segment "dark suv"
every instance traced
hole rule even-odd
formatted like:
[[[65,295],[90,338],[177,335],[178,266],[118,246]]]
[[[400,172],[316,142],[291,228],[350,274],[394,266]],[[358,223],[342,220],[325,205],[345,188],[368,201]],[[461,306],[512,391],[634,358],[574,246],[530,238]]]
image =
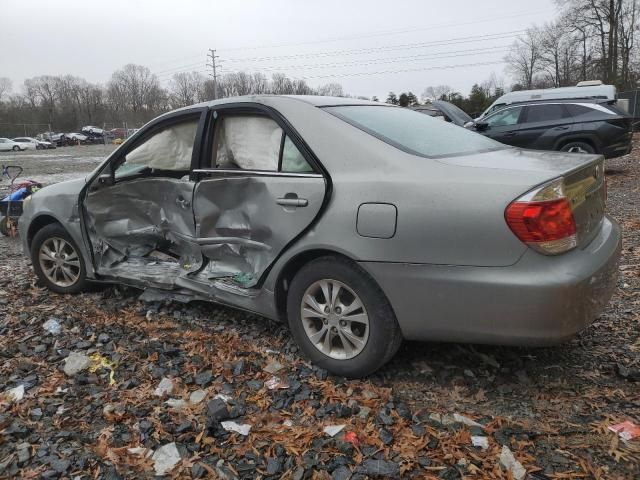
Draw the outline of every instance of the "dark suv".
[[[633,118],[612,104],[586,100],[555,100],[512,104],[485,117],[474,121],[455,105],[440,101],[434,102],[434,106],[441,110],[449,120],[457,124],[477,131],[500,142],[513,146],[530,149],[602,154],[609,159],[630,153],[632,145]]]

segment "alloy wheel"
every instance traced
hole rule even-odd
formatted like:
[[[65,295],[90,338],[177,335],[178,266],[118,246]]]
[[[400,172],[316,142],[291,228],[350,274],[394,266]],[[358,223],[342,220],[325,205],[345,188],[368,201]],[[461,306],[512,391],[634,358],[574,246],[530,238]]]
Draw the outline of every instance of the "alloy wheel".
[[[62,287],[68,287],[74,285],[78,280],[80,276],[81,268],[80,260],[75,249],[69,242],[62,238],[58,237],[51,237],[41,244],[39,251],[39,263],[42,271],[48,280],[57,286]]]
[[[307,288],[303,296],[301,306],[301,318],[304,330],[311,343],[321,352],[331,358],[342,360],[350,359],[360,354],[365,347],[369,337],[369,318],[363,303],[356,293],[342,282],[329,279],[323,279],[315,282]]]
[[[574,153],[589,153],[589,152],[580,146],[573,146],[568,149],[567,152]]]

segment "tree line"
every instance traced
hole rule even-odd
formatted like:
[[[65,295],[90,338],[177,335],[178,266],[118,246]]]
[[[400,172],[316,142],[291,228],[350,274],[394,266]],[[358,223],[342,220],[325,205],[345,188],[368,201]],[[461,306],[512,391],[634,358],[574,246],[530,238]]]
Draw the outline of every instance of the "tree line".
[[[177,73],[172,76],[166,88],[162,86],[158,77],[145,66],[129,64],[113,73],[106,85],[92,83],[82,78],[70,75],[58,76],[44,75],[26,79],[19,92],[14,92],[9,78],[0,77],[0,136],[34,135],[50,128],[56,131],[66,132],[75,131],[84,125],[112,128],[124,126],[138,127],[161,113],[210,99],[250,94],[298,94],[344,96],[343,87],[337,83],[330,83],[314,88],[308,85],[304,80],[292,79],[281,73],[275,73],[270,78],[261,73],[236,72],[223,75],[214,84],[213,80],[197,72]]]
[[[505,59],[509,71],[515,80],[512,90],[569,86],[583,80],[601,80],[605,83],[615,85],[619,90],[636,89],[640,76],[640,65],[634,49],[640,30],[637,0],[555,0],[561,12],[556,20],[540,26],[531,27],[515,41]]]

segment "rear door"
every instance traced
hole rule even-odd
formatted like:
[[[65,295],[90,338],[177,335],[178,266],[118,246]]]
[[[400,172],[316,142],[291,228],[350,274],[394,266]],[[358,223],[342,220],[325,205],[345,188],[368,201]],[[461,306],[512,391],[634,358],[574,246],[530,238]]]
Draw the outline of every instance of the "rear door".
[[[570,134],[573,128],[574,121],[565,105],[560,103],[549,103],[549,104],[527,105],[524,110],[518,135],[522,146],[526,148],[548,150],[553,150],[561,137]]]
[[[485,130],[481,131],[482,134],[504,144],[521,147],[523,142],[519,134],[520,126],[519,122],[523,111],[523,106],[513,106],[502,109],[482,120],[487,126]]]
[[[197,241],[205,258],[205,267],[198,275],[199,279],[221,287],[221,283],[245,289],[254,287],[286,246],[309,227],[321,210],[327,189],[326,180],[315,158],[295,132],[274,112],[255,107],[234,108],[224,107],[214,113],[213,134],[208,156],[197,173],[199,178],[194,191],[194,211]]]

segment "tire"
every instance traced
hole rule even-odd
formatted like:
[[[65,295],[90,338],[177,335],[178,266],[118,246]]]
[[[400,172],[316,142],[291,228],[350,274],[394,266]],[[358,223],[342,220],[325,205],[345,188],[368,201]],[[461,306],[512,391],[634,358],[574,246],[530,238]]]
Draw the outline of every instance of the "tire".
[[[584,153],[591,154],[595,153],[594,147],[590,144],[585,142],[579,141],[574,141],[566,144],[561,147],[560,151],[574,153]]]
[[[9,232],[8,217],[2,216],[0,218],[0,233],[4,236],[9,236]]]
[[[86,270],[83,258],[80,250],[66,230],[59,223],[53,223],[45,226],[35,234],[31,246],[31,257],[34,270],[39,279],[51,290],[58,293],[77,293],[86,289],[89,284],[86,277]],[[60,255],[64,257],[48,275],[45,271],[46,267],[53,267],[56,261],[52,256],[48,256],[42,252],[43,248],[50,253],[55,253],[54,257]],[[41,259],[40,253],[43,253],[44,259]],[[53,277],[59,281],[52,281]]]
[[[292,335],[304,354],[315,364],[337,375],[348,377],[364,377],[374,372],[390,360],[398,350],[402,342],[402,335],[393,311],[383,292],[370,276],[354,263],[342,258],[328,256],[314,260],[302,267],[292,281],[287,298],[287,317]],[[328,288],[330,297],[337,285],[338,297],[331,307],[323,305],[332,303],[330,298],[326,303],[324,291]],[[316,307],[311,307],[307,298],[314,297]],[[348,341],[346,335],[355,340],[360,340],[356,343]],[[360,304],[364,308],[353,308]],[[306,315],[303,319],[303,306]],[[367,324],[361,323],[366,318]]]
[[[18,145],[14,145],[16,146],[13,146],[12,150],[15,152],[16,152],[20,151],[20,147]]]

